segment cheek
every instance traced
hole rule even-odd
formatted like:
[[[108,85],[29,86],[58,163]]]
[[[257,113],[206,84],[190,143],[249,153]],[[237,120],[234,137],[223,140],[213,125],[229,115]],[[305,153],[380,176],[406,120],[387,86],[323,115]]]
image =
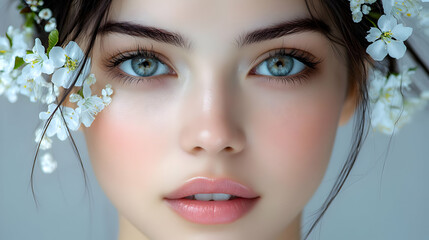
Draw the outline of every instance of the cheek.
[[[160,159],[160,155],[163,151],[165,139],[161,138],[163,130],[163,125],[162,116],[155,118],[147,117],[155,114],[149,114],[150,110],[141,105],[136,109],[136,105],[125,101],[118,92],[111,104],[97,116],[92,126],[84,131],[85,133],[94,171],[101,185],[108,195],[115,199],[115,195],[119,197],[129,193],[131,189],[149,189],[144,192],[150,192],[150,181],[156,172],[158,165],[154,159]],[[134,196],[138,199],[142,196]],[[146,114],[146,117],[139,117]]]
[[[304,183],[311,179],[318,180],[323,173],[330,155],[337,127],[338,115],[339,109],[335,106],[336,102],[328,101],[324,100],[306,104],[302,100],[300,106],[292,106],[276,109],[277,113],[269,115],[270,113],[265,114],[265,118],[259,122],[266,122],[266,124],[260,124],[261,128],[258,133],[264,141],[259,145],[266,151],[268,159],[272,159],[270,166],[272,171],[277,175],[292,181],[283,181],[287,184],[297,182]],[[309,178],[304,181],[300,181],[302,177]]]
[[[250,119],[254,119],[253,126],[255,135],[253,144],[258,151],[253,152],[261,159],[267,159],[257,164],[262,176],[266,179],[264,185],[269,186],[276,186],[269,190],[269,195],[277,199],[296,199],[289,203],[295,207],[290,209],[301,209],[317,188],[324,175],[327,166],[329,162],[344,99],[345,85],[340,83],[339,79],[347,79],[343,76],[326,76],[320,80],[321,84],[313,84],[309,86],[304,86],[285,93],[274,101],[259,103],[258,112],[254,112]]]

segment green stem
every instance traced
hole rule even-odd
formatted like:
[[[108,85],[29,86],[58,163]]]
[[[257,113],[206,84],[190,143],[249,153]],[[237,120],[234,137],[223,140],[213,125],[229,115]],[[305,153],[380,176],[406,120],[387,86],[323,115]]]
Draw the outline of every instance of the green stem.
[[[372,21],[369,17],[365,16],[366,19],[376,28],[378,28],[376,24],[374,24],[376,23]]]
[[[374,19],[374,20],[378,20],[382,15],[382,14],[375,12],[371,12],[367,15],[370,17]]]

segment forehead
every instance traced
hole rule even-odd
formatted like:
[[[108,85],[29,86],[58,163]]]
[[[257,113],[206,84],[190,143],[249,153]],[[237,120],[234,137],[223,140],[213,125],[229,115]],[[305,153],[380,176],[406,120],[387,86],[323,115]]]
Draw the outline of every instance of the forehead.
[[[219,40],[223,38],[228,39],[236,38],[238,34],[277,23],[310,16],[304,0],[193,0],[114,0],[111,7],[109,18],[112,21],[129,21],[146,25],[153,26],[172,31],[179,32],[191,40],[196,39],[200,41],[215,39]]]

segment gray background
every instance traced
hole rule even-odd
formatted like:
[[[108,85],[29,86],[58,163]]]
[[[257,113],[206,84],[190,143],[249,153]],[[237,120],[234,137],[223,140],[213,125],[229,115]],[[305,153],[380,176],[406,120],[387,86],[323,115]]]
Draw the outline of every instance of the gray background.
[[[40,167],[36,166],[34,181],[38,204],[37,209],[32,197],[29,181],[35,148],[33,133],[39,123],[37,114],[45,108],[28,101],[25,97],[21,97],[17,103],[11,105],[4,96],[0,98],[0,240],[24,240],[28,239],[45,240],[77,240],[92,239],[113,240],[117,239],[117,213],[100,188],[92,172],[82,133],[74,134],[88,174],[89,184],[87,192],[79,164],[69,143],[56,140],[52,152],[59,165],[57,171],[50,175],[41,174]],[[312,235],[310,239],[386,240],[413,239],[429,239],[429,189],[427,185],[429,181],[429,139],[429,109],[415,116],[412,124],[407,124],[394,138],[371,131],[354,168],[344,187]],[[339,129],[332,158],[325,177],[320,187],[308,205],[305,212],[304,226],[310,220],[308,216],[318,208],[327,195],[347,155],[351,143],[352,121],[347,125]],[[8,7],[5,0],[0,0],[0,34],[4,34],[8,25],[19,26],[20,20],[14,8]]]

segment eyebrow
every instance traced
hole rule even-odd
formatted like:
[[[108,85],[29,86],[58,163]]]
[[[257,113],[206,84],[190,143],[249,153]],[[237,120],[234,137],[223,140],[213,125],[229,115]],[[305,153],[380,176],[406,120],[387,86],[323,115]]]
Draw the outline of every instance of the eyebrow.
[[[129,22],[108,22],[100,28],[97,33],[103,35],[110,33],[118,33],[133,36],[146,38],[180,47],[186,48],[190,48],[190,43],[185,40],[183,36],[177,33],[154,27],[140,25]]]
[[[243,47],[243,46],[268,40],[279,38],[284,36],[298,33],[315,31],[313,32],[319,32],[327,36],[331,33],[331,29],[326,23],[321,20],[312,18],[303,18],[297,19],[291,21],[287,21],[276,24],[272,26],[260,29],[245,34],[239,37],[236,43],[238,47]]]
[[[236,41],[237,47],[241,47],[255,43],[279,38],[287,35],[311,31],[319,32],[328,35],[331,31],[330,27],[324,22],[322,20],[310,18],[303,18],[290,21],[287,21],[267,27],[255,30],[251,32],[241,35]],[[113,22],[111,21],[99,28],[97,34],[104,35],[114,33],[118,33],[133,36],[146,38],[180,47],[190,49],[191,43],[184,38],[181,34],[172,32],[164,29],[132,23],[133,22]]]

